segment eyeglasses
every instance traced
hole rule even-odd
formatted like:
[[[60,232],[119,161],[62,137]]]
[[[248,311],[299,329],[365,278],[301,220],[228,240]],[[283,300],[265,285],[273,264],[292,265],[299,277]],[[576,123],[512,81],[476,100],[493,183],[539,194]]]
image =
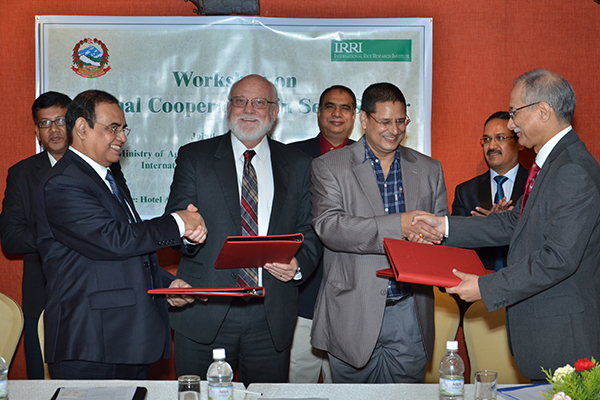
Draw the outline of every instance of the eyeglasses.
[[[51,127],[53,123],[58,127],[61,127],[66,125],[66,120],[63,118],[59,118],[55,120],[44,120],[37,123],[37,127],[41,129],[46,129]]]
[[[510,118],[512,118],[514,120],[516,112],[522,109],[532,106],[536,105],[542,102],[543,101],[538,101],[533,103],[519,107],[513,110],[509,109],[508,111]]]
[[[398,128],[407,126],[410,122],[411,121],[409,117],[407,116],[403,118],[399,118],[394,121],[390,119],[378,120],[370,113],[365,111],[365,113],[377,123],[386,129],[388,129],[392,126],[393,122]]]
[[[496,142],[497,143],[505,143],[512,139],[516,139],[516,136],[506,137],[508,136],[498,135],[499,136],[489,137],[486,136],[479,139],[481,145],[487,144],[491,144],[492,140]]]
[[[100,125],[108,129],[115,137],[120,133],[122,132],[127,136],[130,134],[131,130],[130,128],[126,127],[121,128],[120,126],[109,126],[96,122],[96,124]]]
[[[263,109],[267,108],[268,104],[278,104],[275,102],[269,101],[264,98],[259,98],[259,97],[251,99],[250,100],[243,96],[234,96],[229,100],[233,107],[240,108],[245,108],[249,101],[254,109]]]

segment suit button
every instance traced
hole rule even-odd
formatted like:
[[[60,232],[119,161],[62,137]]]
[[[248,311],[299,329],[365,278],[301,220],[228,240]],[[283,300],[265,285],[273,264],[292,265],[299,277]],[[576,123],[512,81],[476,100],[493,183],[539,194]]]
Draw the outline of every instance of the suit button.
[[[145,268],[149,268],[150,267],[149,262],[144,262],[144,266]]]
[[[380,293],[382,296],[386,296],[387,294],[387,290],[381,290]]]
[[[231,273],[231,277],[237,279],[237,273]]]

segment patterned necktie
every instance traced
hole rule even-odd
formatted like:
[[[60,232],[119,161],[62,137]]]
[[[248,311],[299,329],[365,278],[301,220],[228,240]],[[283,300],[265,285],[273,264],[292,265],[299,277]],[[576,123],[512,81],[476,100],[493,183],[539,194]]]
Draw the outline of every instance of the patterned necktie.
[[[540,170],[540,168],[535,161],[529,173],[529,175],[526,184],[523,196],[522,205],[520,216],[521,216],[527,200],[534,184],[536,178]]]
[[[118,186],[111,171],[107,170],[106,179],[108,182],[114,196],[124,209],[126,212],[130,223],[137,222],[131,211],[124,196],[123,195]]]
[[[494,204],[496,204],[502,199],[506,196],[503,189],[503,185],[508,179],[506,176],[498,175],[494,177],[494,181],[496,182],[497,186],[497,190],[494,199]]]
[[[254,150],[247,150],[244,154],[244,166],[242,182],[241,211],[242,236],[258,236],[258,220],[257,216],[258,210],[258,195],[257,176],[254,168],[251,163],[252,158],[256,154]],[[251,287],[258,286],[258,277],[256,268],[241,268],[237,277],[237,284],[241,287]]]

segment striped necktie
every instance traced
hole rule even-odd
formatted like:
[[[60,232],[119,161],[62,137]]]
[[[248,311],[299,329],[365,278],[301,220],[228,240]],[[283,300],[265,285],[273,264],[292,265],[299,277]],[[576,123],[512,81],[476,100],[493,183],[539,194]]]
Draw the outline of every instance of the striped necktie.
[[[130,223],[136,222],[136,219],[132,213],[131,209],[130,209],[126,200],[119,188],[110,169],[106,173],[106,181],[108,182],[112,192],[114,196],[124,209],[126,212]]]
[[[254,150],[247,150],[244,154],[244,165],[242,183],[241,210],[241,223],[243,236],[258,236],[258,220],[257,216],[258,210],[258,191],[256,171],[251,163],[252,158],[256,154]],[[237,284],[241,287],[251,287],[258,286],[258,277],[256,268],[241,268],[237,277]]]

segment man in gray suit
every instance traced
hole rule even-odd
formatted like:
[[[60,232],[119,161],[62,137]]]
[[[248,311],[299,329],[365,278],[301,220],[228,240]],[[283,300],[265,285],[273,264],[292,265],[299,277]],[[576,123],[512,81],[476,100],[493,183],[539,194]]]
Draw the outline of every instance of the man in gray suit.
[[[472,247],[510,244],[507,267],[493,274],[480,277],[459,272],[454,273],[463,280],[457,287],[446,289],[467,301],[483,300],[489,312],[505,307],[510,346],[519,370],[533,381],[543,381],[545,376],[541,368],[553,370],[586,357],[600,359],[600,322],[598,290],[600,283],[600,167],[571,126],[575,105],[575,95],[571,86],[565,79],[550,71],[532,70],[518,78],[511,95],[508,128],[514,130],[523,146],[534,149],[537,155],[529,175],[524,195],[512,211],[489,215],[485,218],[449,217],[449,224],[442,218],[422,216],[416,218],[415,223],[425,221],[437,227],[441,235],[448,228],[447,244],[453,246]]]
[[[363,94],[360,121],[365,134],[358,142],[315,159],[312,165],[313,225],[324,246],[324,274],[315,310],[312,334],[312,345],[329,353],[333,382],[423,382],[426,363],[432,356],[434,337],[434,300],[431,286],[411,285],[376,276],[376,271],[390,267],[383,245],[383,237],[402,239],[417,230],[410,224],[415,213],[409,210],[421,209],[443,215],[447,214],[446,190],[441,163],[402,145],[409,120],[406,111],[406,101],[401,91],[391,83],[378,83],[367,88]],[[434,230],[424,224],[424,229]]]

